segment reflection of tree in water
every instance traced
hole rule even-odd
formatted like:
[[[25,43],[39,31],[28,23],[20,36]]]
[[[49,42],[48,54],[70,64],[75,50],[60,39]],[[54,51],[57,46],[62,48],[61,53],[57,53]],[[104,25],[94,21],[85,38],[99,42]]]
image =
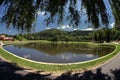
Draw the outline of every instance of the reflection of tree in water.
[[[66,43],[68,44],[64,43],[59,43],[61,44],[57,43],[27,43],[29,44],[21,45],[21,47],[25,48],[23,47],[28,48],[30,48],[42,51],[42,52],[52,55],[61,54],[59,53],[69,52],[78,54],[83,53],[89,54],[96,55],[100,57],[105,55],[113,51],[114,49],[114,47],[113,46],[99,45],[91,47],[91,45],[85,44],[83,43],[79,44],[73,43],[75,44],[70,43],[72,44]]]
[[[62,74],[54,79],[50,79],[52,78],[51,74],[47,74],[45,75],[41,74],[41,71],[34,72],[34,73],[23,71],[21,70],[25,70],[20,68],[21,67],[17,67],[13,64],[5,62],[0,59],[0,79],[3,80],[119,80],[120,78],[120,69],[110,70],[112,71],[110,71],[113,76],[110,76],[107,74],[102,73],[100,68],[96,69],[96,72],[93,73],[92,71],[86,71],[82,73],[74,73],[74,74],[71,72],[67,72]],[[18,74],[17,72],[16,74],[16,71],[20,71],[22,72]]]

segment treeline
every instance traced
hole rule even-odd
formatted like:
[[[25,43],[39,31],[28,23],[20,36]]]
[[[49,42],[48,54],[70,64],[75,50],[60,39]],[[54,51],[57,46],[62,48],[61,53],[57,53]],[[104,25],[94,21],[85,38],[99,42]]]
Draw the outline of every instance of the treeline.
[[[120,33],[119,29],[114,28],[110,29],[109,28],[105,28],[98,30],[94,31],[91,35],[91,38],[92,36],[94,41],[102,42],[106,41],[107,42],[118,40],[120,40]]]
[[[45,30],[40,32],[28,34],[20,34],[15,36],[16,39],[19,40],[26,40],[24,39],[31,40],[41,40],[56,41],[67,41],[65,42],[72,41],[87,41],[91,40],[91,36],[90,38],[89,33],[91,33],[91,31],[82,31],[78,30],[74,31],[64,31],[56,29],[47,29],[49,30]]]
[[[18,40],[46,40],[55,42],[60,41],[67,41],[65,42],[74,41],[79,41],[77,42],[84,41],[89,41],[100,42],[104,42],[104,41],[108,42],[116,40],[120,40],[120,31],[117,29],[113,28],[111,29],[107,28],[103,28],[98,30],[92,31],[82,31],[78,30],[74,31],[64,31],[56,29],[50,29],[35,33],[27,34],[23,34],[15,35],[15,38]]]

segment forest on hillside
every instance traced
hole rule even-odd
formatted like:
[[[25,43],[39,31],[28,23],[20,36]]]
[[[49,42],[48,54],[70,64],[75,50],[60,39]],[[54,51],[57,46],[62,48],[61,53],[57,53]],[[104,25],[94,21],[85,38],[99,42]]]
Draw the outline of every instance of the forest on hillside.
[[[46,40],[55,42],[60,41],[67,41],[65,42],[72,41],[80,41],[87,40],[85,41],[90,40],[89,37],[89,33],[91,33],[91,31],[82,31],[78,30],[74,31],[65,31],[57,29],[47,29],[49,30],[40,31],[42,32],[32,33],[24,34],[20,34],[13,36],[18,40],[26,40],[24,39],[31,40]]]
[[[83,31],[79,30],[71,31],[65,31],[57,29],[50,29],[39,32],[33,33],[22,34],[14,35],[14,38],[21,41],[22,40],[46,40],[55,42],[60,41],[64,41],[66,42],[73,41],[71,42],[75,41],[79,42],[84,41],[89,41],[100,42],[104,42],[104,41],[108,42],[116,40],[120,40],[120,34],[119,30],[118,30],[114,28],[111,29],[107,28],[102,28],[102,29],[91,31]]]

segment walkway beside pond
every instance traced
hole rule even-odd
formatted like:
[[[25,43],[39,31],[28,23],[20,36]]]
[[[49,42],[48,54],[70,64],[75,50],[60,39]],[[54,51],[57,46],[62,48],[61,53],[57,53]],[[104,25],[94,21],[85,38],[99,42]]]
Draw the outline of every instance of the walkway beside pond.
[[[120,53],[115,57],[114,57],[111,61],[106,64],[102,65],[101,68],[103,73],[111,74],[111,72],[109,71],[113,70],[113,71],[117,69],[120,69]],[[119,75],[120,77],[120,72]]]
[[[33,72],[27,72],[31,70],[26,71],[28,70],[24,69],[23,69],[19,67],[15,66],[15,64],[13,64],[9,63],[4,60],[0,58],[0,79],[3,80],[89,80],[87,79],[92,80],[119,80],[120,78],[120,54],[118,54],[115,58],[108,63],[103,65],[103,66],[100,67],[102,68],[99,68],[93,71],[86,71],[82,73],[78,73],[72,74],[71,72],[67,72],[59,76],[54,76],[50,74],[41,74],[41,71]]]

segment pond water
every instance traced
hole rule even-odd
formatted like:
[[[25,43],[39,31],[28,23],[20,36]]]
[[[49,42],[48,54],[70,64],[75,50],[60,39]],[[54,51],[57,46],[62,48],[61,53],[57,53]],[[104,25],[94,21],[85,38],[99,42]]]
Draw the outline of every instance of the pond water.
[[[79,62],[86,61],[101,57],[108,54],[114,50],[115,48],[115,47],[108,45],[110,46],[104,45],[99,46],[95,46],[84,44],[64,44],[60,43],[62,44],[52,43],[54,44],[50,43],[38,43],[32,42],[34,43],[30,43],[21,45],[10,45],[4,46],[4,50],[5,49],[10,52],[18,56],[32,60],[41,62],[54,63],[70,63]]]

